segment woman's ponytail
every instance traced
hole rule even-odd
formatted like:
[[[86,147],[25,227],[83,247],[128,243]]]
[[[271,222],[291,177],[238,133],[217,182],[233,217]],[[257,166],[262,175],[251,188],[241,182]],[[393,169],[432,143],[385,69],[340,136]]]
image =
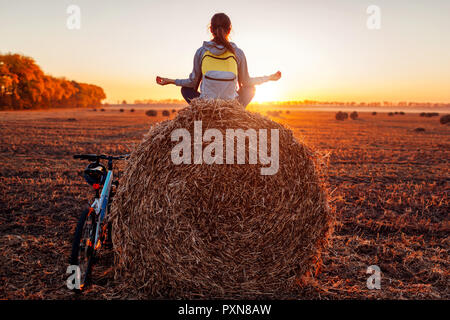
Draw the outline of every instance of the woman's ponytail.
[[[228,37],[231,31],[231,20],[226,14],[222,13],[217,13],[212,17],[211,22],[210,30],[213,35],[213,41],[218,44],[222,45],[229,51],[235,55],[235,49],[228,40]]]

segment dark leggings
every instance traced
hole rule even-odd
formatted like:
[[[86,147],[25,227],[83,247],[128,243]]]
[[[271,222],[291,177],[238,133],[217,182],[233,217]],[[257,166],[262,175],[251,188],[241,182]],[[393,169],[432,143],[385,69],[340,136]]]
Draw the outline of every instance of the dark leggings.
[[[250,103],[253,98],[255,94],[255,87],[253,86],[251,87],[241,87],[238,92],[238,96],[237,98],[240,103],[245,107]],[[181,93],[183,97],[186,101],[189,104],[191,100],[200,96],[200,93],[193,88],[187,87],[182,87],[181,89]]]

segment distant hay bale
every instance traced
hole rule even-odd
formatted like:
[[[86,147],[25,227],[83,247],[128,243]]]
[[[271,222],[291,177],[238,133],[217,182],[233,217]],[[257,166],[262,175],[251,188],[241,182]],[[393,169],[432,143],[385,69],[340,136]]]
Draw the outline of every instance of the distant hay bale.
[[[67,121],[69,122],[73,122],[78,120],[75,118],[68,118]]]
[[[172,113],[176,113],[176,109],[172,109]]]
[[[358,117],[358,113],[355,111],[353,111],[350,115],[350,117],[352,120],[356,120]]]
[[[425,130],[425,128],[420,127],[413,130],[416,132],[424,132]]]
[[[375,112],[372,112],[373,117],[374,116],[377,115],[377,112],[373,111]]]
[[[401,111],[398,113],[401,115],[405,115],[405,112]]]
[[[267,114],[268,115],[274,117],[279,117],[281,113],[281,111],[275,110],[270,110],[266,112]]]
[[[130,108],[130,112],[135,112],[135,109],[133,107],[131,110]]]
[[[122,108],[118,111],[120,112],[124,112],[124,109]]]
[[[424,112],[420,113],[420,116],[425,117],[430,117],[439,116],[439,113],[435,112]]]
[[[449,114],[442,116],[440,119],[440,123],[444,125],[445,124],[450,124],[450,114]]]
[[[147,113],[144,113],[148,116],[153,117],[157,116],[157,111],[152,109],[145,112]]]
[[[348,114],[346,112],[342,112],[341,111],[337,112],[335,116],[336,120],[342,121],[347,119],[348,118]]]
[[[400,113],[396,111],[395,110],[394,114],[397,115]]]
[[[291,130],[256,113],[247,112],[238,102],[231,101],[194,99],[189,106],[180,111],[174,119],[155,124],[131,155],[112,205],[113,240],[115,253],[115,278],[118,282],[117,295],[130,298],[214,298],[247,299],[256,298],[282,298],[295,296],[299,290],[299,279],[316,271],[320,263],[320,254],[326,247],[334,216],[327,203],[327,194],[322,182],[320,159],[310,148],[296,140]],[[226,129],[279,129],[279,171],[273,175],[261,175],[262,164],[248,164],[248,153],[244,164],[172,164],[171,150],[178,143],[171,140],[172,131],[185,128],[193,137],[194,121],[202,120],[203,132],[209,128],[219,130],[225,137]],[[267,150],[272,150],[269,139]],[[191,142],[192,151],[197,145]],[[210,144],[203,142],[203,148]]]
[[[393,112],[389,112],[388,115],[389,116],[394,116],[394,113]]]
[[[163,116],[170,116],[170,112],[167,110],[163,110],[162,113]]]

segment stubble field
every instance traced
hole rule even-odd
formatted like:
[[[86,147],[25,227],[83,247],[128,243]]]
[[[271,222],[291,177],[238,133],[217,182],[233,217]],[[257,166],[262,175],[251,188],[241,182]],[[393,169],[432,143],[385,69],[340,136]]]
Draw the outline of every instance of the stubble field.
[[[424,118],[415,113],[391,116],[381,111],[375,117],[369,113],[360,113],[358,120],[336,121],[332,112],[292,111],[288,114],[284,112],[271,118],[290,127],[298,138],[328,156],[327,182],[333,207],[337,214],[337,221],[329,250],[323,257],[323,267],[319,275],[303,284],[302,294],[293,299],[362,299],[371,298],[394,299],[449,299],[449,192],[450,126],[440,125],[438,117]],[[88,110],[69,110],[0,112],[0,299],[93,299],[118,298],[114,292],[115,282],[112,269],[112,252],[103,252],[93,274],[93,285],[80,297],[65,288],[66,271],[73,232],[79,215],[92,197],[92,190],[83,180],[81,173],[87,163],[72,159],[72,155],[78,153],[94,153],[117,154],[128,153],[148,130],[152,123],[176,116],[163,117],[160,110],[157,117],[146,117],[144,109],[131,112],[129,108],[122,112],[117,109],[107,109],[103,112]],[[381,268],[381,290],[369,290],[366,285],[366,270],[372,264]],[[425,128],[424,132],[413,131],[419,127]]]

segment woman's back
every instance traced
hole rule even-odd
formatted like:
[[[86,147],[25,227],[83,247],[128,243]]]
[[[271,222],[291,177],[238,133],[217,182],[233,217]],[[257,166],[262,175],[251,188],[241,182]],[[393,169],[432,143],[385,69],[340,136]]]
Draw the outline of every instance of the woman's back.
[[[194,58],[194,66],[189,78],[172,80],[170,79],[157,77],[157,83],[162,85],[169,84],[174,84],[182,87],[181,92],[188,104],[192,98],[237,99],[245,106],[250,102],[254,95],[255,91],[254,86],[270,80],[278,80],[281,76],[280,71],[269,76],[250,78],[248,71],[246,58],[244,52],[233,43],[228,41],[228,37],[231,31],[231,22],[228,16],[222,13],[219,13],[212,16],[210,30],[213,36],[213,40],[203,42],[203,44],[196,52]],[[200,93],[197,91],[200,85]]]

